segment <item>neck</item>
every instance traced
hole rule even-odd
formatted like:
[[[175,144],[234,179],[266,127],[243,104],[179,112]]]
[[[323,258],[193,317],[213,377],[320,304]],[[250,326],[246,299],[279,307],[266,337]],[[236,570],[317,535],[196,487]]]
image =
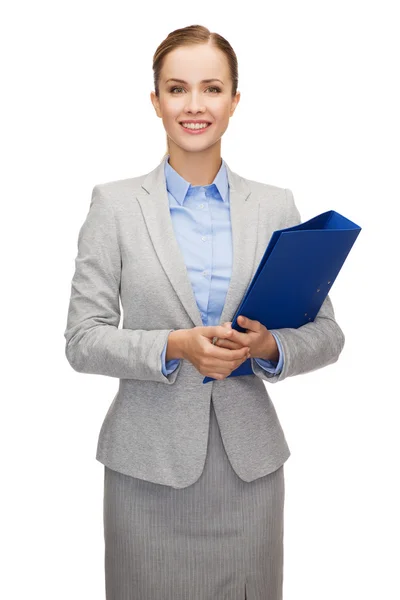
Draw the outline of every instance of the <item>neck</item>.
[[[169,139],[169,163],[179,175],[194,186],[203,186],[211,184],[214,180],[220,168],[222,163],[220,142],[209,148],[203,151],[195,152],[189,152],[177,146]]]

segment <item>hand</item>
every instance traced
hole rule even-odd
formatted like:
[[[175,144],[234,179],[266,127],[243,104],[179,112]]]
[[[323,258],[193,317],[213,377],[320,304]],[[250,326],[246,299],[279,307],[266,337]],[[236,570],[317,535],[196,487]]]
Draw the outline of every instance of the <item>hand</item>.
[[[243,347],[243,344],[238,342],[231,339],[229,339],[233,336],[230,336],[230,338],[218,338],[214,345],[230,349],[238,349]],[[232,330],[232,322],[226,322],[222,324],[222,326]]]
[[[222,348],[212,344],[212,338],[217,337],[223,339],[229,338],[235,333],[230,327],[225,327],[220,326],[212,326],[196,327],[186,330],[186,334],[181,347],[182,353],[184,358],[192,363],[201,374],[205,376],[220,380],[224,379],[240,366],[249,356],[249,348],[243,344],[237,349]]]
[[[250,347],[250,357],[279,361],[279,350],[275,338],[265,326],[258,321],[247,318],[241,315],[237,318],[238,325],[246,329],[246,333],[233,330],[231,328],[231,322],[226,322],[222,326],[232,330],[232,334],[228,339],[224,338],[218,339],[215,345],[224,348],[236,349],[245,346]]]

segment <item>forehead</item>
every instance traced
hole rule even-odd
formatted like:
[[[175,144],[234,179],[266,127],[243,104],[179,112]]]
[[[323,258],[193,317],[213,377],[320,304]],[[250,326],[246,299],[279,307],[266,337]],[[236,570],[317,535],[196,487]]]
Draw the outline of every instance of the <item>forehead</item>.
[[[225,83],[229,77],[229,70],[227,58],[224,53],[220,50],[207,44],[199,44],[195,45],[179,47],[170,52],[165,58],[162,71],[162,79],[165,81],[170,78],[178,78],[193,83],[206,79],[216,78],[220,79]]]

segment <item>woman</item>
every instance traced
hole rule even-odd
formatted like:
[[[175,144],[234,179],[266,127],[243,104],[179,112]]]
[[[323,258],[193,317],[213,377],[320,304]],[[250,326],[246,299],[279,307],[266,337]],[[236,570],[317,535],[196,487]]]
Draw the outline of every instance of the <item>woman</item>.
[[[158,47],[153,62],[155,90],[150,99],[167,132],[168,152],[154,170],[142,176],[95,185],[87,218],[81,227],[65,337],[67,357],[74,370],[119,378],[119,388],[100,430],[96,459],[104,464],[104,521],[106,594],[107,600],[277,600],[282,598],[283,562],[284,463],[291,455],[272,402],[262,380],[272,383],[334,363],[343,349],[344,335],[336,322],[330,297],[326,298],[315,320],[298,329],[267,330],[261,323],[242,316],[243,333],[231,329],[231,321],[274,231],[301,222],[290,190],[249,180],[233,172],[221,157],[221,138],[239,101],[237,59],[227,40],[198,25],[175,30]],[[245,360],[251,360],[253,375],[227,378]],[[120,330],[120,298],[124,313],[123,326]],[[203,385],[205,375],[216,380]]]

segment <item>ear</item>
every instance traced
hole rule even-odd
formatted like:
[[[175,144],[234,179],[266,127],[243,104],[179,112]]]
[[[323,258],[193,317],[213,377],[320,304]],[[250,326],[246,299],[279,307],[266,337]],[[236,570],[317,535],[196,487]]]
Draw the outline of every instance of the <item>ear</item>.
[[[231,107],[230,116],[232,116],[236,108],[236,107],[240,100],[241,95],[239,91],[238,91],[232,101]]]
[[[154,91],[151,91],[150,96],[151,101],[158,117],[160,118],[162,117],[159,100]]]

